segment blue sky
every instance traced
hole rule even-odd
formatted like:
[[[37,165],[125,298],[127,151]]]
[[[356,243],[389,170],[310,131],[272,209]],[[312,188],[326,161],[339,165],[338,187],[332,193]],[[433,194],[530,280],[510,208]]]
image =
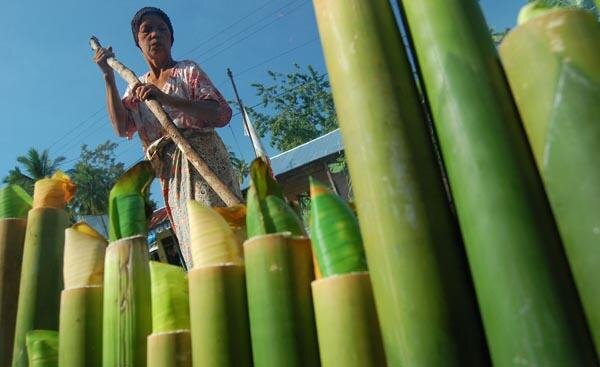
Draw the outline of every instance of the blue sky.
[[[174,59],[192,59],[199,62],[227,99],[233,99],[233,91],[225,73],[228,67],[233,69],[242,99],[248,106],[259,102],[250,84],[254,82],[269,82],[266,70],[286,72],[292,70],[294,62],[303,65],[311,64],[319,70],[325,71],[311,2],[307,0],[246,0],[192,1],[176,0],[147,2],[114,0],[94,1],[64,0],[51,2],[40,0],[3,1],[0,7],[0,58],[3,71],[0,75],[1,132],[0,137],[0,177],[4,177],[15,164],[15,158],[33,147],[41,150],[49,147],[52,157],[60,155],[67,157],[66,169],[76,160],[82,144],[94,146],[109,139],[118,142],[117,158],[128,166],[143,155],[137,137],[130,141],[115,136],[108,122],[104,106],[104,84],[99,69],[91,60],[92,54],[88,44],[89,35],[96,35],[104,45],[112,45],[119,59],[140,75],[147,67],[133,41],[129,23],[134,13],[143,6],[158,6],[168,13],[175,28]],[[526,0],[482,0],[481,5],[490,26],[499,29],[514,26],[518,10]],[[238,155],[250,161],[252,155],[251,146],[244,134],[240,115],[233,118],[229,126],[218,130],[224,141]],[[155,199],[161,203],[156,184],[153,190]]]

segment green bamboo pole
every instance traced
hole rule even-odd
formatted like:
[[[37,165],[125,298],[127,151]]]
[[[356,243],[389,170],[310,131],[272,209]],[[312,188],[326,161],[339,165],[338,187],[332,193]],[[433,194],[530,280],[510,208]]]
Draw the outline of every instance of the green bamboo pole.
[[[147,354],[147,336],[151,333],[152,327],[151,301],[148,247],[145,236],[135,236],[111,242],[106,251],[104,283],[103,322],[103,366],[108,367],[130,367],[145,366]]]
[[[576,10],[553,10],[518,27],[506,37],[500,48],[502,61],[528,136],[537,165],[541,173],[567,254],[595,343],[596,350],[600,355],[600,285],[598,274],[600,267],[600,167],[598,160],[600,153],[600,103],[600,24],[590,13]]]
[[[486,365],[489,360],[473,291],[459,237],[450,213],[437,163],[408,62],[389,2],[385,0],[314,0],[318,25],[354,190],[361,230],[375,298],[387,360],[390,366]]]
[[[386,366],[385,355],[374,302],[370,279],[368,272],[358,272],[316,280],[312,282],[312,287],[321,359],[323,367],[343,366],[348,367],[375,367]]]
[[[91,366],[90,367],[102,366],[102,322],[104,266],[105,254],[107,243],[106,239],[86,223],[80,222],[65,230],[65,240],[63,273],[65,288],[61,294],[60,318],[59,327],[59,360],[61,367]]]
[[[401,2],[415,46],[417,59],[422,72],[464,239],[494,364],[500,366],[518,364],[553,366],[593,365],[594,354],[578,300],[545,195],[500,66],[497,54],[477,0],[423,0]]]
[[[25,235],[26,219],[1,219],[0,222],[0,326],[0,366],[10,366],[13,348],[15,328],[15,322],[17,311],[17,306],[23,251],[23,243]]]
[[[57,331],[51,330],[32,330],[27,332],[26,337],[26,346],[28,358],[28,363],[30,367],[58,367],[58,348],[59,336]]]
[[[148,367],[192,367],[192,352],[190,330],[178,330],[173,331],[154,333],[148,337]]]
[[[282,366],[297,367],[319,366],[319,361],[317,339],[314,321],[310,283],[314,278],[311,249],[309,240],[303,237],[292,237],[287,234],[272,234],[261,236],[257,236],[246,241],[244,245],[251,341],[254,365],[258,367]]]
[[[210,367],[227,366],[236,367],[251,366],[252,362],[244,271],[244,266],[232,264],[197,267],[188,273],[189,283],[191,329],[194,367]]]
[[[150,261],[150,273],[152,304],[152,333],[148,337],[148,366],[161,367],[191,367],[192,361],[188,283],[186,272],[182,267],[158,262]]]
[[[36,329],[58,330],[59,320],[60,293],[63,287],[62,270],[64,238],[64,232],[69,223],[68,214],[62,209],[45,207],[30,209],[27,221],[27,226],[24,243],[23,261],[21,275],[13,354],[13,366],[18,367],[28,365],[25,341],[25,337],[28,331]]]
[[[102,322],[103,286],[85,286],[63,290],[61,297],[61,302],[59,332],[59,363],[61,367],[76,367],[80,366],[93,367],[102,366]]]

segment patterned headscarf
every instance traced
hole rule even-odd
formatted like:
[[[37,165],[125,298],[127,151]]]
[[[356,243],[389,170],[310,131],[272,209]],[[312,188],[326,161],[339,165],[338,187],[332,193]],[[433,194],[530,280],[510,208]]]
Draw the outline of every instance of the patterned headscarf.
[[[137,35],[144,16],[151,14],[159,16],[166,24],[170,30],[171,36],[171,45],[174,41],[174,31],[170,20],[166,13],[160,9],[155,7],[144,7],[137,12],[134,16],[131,22],[131,25],[134,41],[137,47],[139,48],[138,40]]]

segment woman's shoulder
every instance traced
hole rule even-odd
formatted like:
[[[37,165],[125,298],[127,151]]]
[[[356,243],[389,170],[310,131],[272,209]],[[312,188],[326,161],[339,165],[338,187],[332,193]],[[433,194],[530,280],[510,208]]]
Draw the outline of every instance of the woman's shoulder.
[[[183,61],[178,61],[175,67],[178,69],[186,71],[193,70],[201,71],[202,73],[202,69],[198,63],[192,60],[181,60]]]

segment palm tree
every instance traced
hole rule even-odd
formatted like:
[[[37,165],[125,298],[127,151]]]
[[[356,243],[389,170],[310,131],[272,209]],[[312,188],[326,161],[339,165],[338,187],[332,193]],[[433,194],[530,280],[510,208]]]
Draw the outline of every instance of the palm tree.
[[[17,157],[17,162],[21,165],[13,168],[3,180],[4,183],[19,185],[29,193],[33,194],[34,183],[38,180],[50,176],[57,171],[61,164],[65,161],[66,157],[60,156],[54,159],[50,159],[48,149],[43,150],[41,153],[34,148],[30,148],[26,155],[20,156]]]

